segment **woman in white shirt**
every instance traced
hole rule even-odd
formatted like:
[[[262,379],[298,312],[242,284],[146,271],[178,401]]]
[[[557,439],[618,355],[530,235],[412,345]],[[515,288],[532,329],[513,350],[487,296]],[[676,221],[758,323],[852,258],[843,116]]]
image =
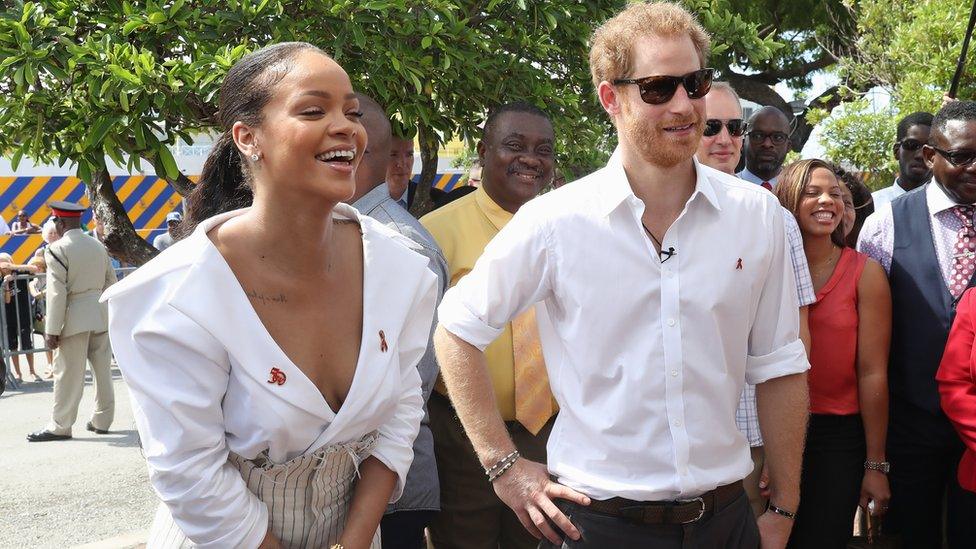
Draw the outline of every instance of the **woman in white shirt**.
[[[378,525],[388,502],[398,499],[412,456],[411,446],[423,414],[420,381],[415,366],[426,347],[436,294],[435,279],[422,256],[409,250],[394,233],[342,203],[354,193],[355,170],[367,145],[357,102],[347,73],[323,52],[304,42],[273,45],[244,57],[228,73],[221,88],[219,118],[225,132],[215,144],[196,189],[188,201],[186,237],[108,291],[111,342],[130,392],[152,483],[162,501],[150,534],[149,547],[379,547]]]

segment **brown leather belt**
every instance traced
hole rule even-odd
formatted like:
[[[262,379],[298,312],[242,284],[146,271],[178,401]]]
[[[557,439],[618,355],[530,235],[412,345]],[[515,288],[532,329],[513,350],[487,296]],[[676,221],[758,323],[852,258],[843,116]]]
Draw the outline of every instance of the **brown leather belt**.
[[[692,523],[710,516],[717,510],[724,508],[743,493],[743,484],[741,480],[731,484],[720,486],[696,498],[685,501],[642,502],[621,498],[613,498],[606,500],[592,500],[587,509],[601,513],[625,518],[635,522],[646,524],[683,524]]]

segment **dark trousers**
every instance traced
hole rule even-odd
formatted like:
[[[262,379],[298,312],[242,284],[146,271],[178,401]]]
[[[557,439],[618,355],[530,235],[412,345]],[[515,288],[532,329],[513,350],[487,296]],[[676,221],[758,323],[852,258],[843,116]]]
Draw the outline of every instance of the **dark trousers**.
[[[435,515],[437,511],[423,510],[405,510],[388,514],[383,517],[380,524],[381,532],[381,544],[384,549],[426,549],[426,543],[424,531]]]
[[[528,533],[512,510],[497,497],[448,399],[435,392],[429,400],[430,427],[433,434],[435,454],[441,489],[441,509],[430,525],[431,540],[436,549],[528,549],[537,547],[538,540]],[[546,463],[546,443],[553,424],[551,419],[538,435],[533,435],[517,423],[509,422],[509,432],[516,446],[524,458],[541,463]]]
[[[941,549],[943,545],[943,517],[945,517],[945,537],[950,549],[973,548],[976,544],[976,494],[960,488],[957,478],[957,469],[963,450],[963,446],[946,418],[933,416],[923,411],[893,402],[890,422],[887,453],[892,466],[889,476],[892,498],[884,524],[884,532],[901,537],[905,549]]]
[[[744,489],[740,496],[731,503],[699,521],[683,525],[653,525],[636,522],[620,517],[596,512],[566,500],[557,501],[557,505],[580,531],[582,537],[576,541],[566,538],[559,546],[544,540],[538,545],[539,549],[602,549],[606,548],[621,549],[757,549],[760,544],[759,530]]]
[[[865,448],[865,435],[860,415],[827,415],[813,414],[810,418],[804,454],[800,489],[801,499],[796,521],[788,545],[789,549],[844,549],[853,534],[853,523],[860,495],[860,490],[864,474]]]

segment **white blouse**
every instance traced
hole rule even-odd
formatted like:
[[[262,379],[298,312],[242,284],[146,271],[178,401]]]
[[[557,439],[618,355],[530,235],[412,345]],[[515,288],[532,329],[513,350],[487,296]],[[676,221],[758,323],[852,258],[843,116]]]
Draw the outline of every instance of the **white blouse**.
[[[230,451],[250,460],[266,449],[272,462],[281,463],[328,445],[354,441],[377,429],[380,437],[372,454],[399,476],[391,501],[398,499],[413,456],[412,447],[424,411],[417,365],[426,348],[437,295],[436,278],[426,266],[428,259],[410,250],[408,240],[342,203],[335,208],[335,216],[360,223],[364,249],[363,328],[359,358],[350,391],[338,414],[332,411],[319,390],[285,354],[263,326],[232,270],[205,233],[219,224],[247,211],[240,210],[216,216],[201,223],[192,235],[162,253],[103,294],[109,305],[111,343],[132,398],[133,408],[153,486],[186,536],[202,547],[256,547],[264,537],[268,522],[267,507],[248,489],[237,470],[227,462]]]

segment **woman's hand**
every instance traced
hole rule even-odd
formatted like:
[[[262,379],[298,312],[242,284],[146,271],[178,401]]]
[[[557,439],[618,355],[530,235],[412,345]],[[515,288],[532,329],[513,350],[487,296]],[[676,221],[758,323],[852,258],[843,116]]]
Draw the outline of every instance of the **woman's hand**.
[[[862,482],[861,493],[859,506],[867,512],[869,501],[874,501],[874,515],[879,516],[884,515],[887,510],[891,495],[887,476],[880,471],[868,469],[865,472]]]

